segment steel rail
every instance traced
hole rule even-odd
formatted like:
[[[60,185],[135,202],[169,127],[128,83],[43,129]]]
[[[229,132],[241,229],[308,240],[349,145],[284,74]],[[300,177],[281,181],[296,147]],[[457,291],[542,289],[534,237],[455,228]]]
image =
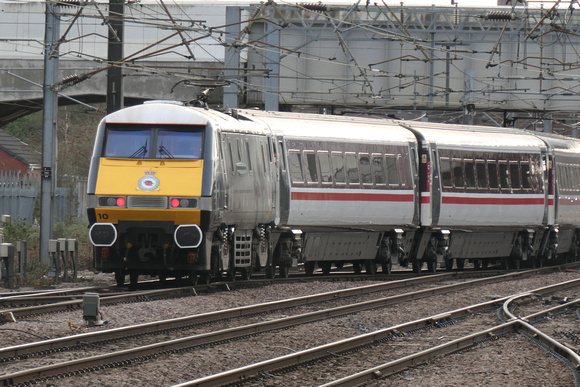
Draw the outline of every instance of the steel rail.
[[[332,276],[315,276],[310,277],[290,278],[273,280],[269,279],[263,280],[255,280],[229,283],[221,282],[204,285],[188,286],[179,288],[141,291],[137,292],[130,292],[116,296],[103,296],[100,301],[101,305],[109,305],[127,302],[144,297],[164,296],[178,297],[184,292],[186,296],[198,292],[213,290],[223,287],[227,290],[231,290],[232,287],[243,286],[258,286],[266,284],[279,283],[287,283],[311,281],[335,281],[353,277],[352,275],[336,277]],[[71,301],[59,302],[43,305],[38,305],[26,307],[0,309],[0,312],[10,314],[15,318],[32,316],[40,314],[51,313],[74,310],[82,308],[82,300],[69,300]],[[432,281],[432,278],[437,278],[455,276],[477,276],[503,273],[503,271],[490,271],[449,272],[438,274],[431,274],[419,277],[416,274],[408,273],[413,276],[405,280],[414,280],[427,277],[427,281]],[[555,266],[550,266],[498,275],[513,276],[523,276],[536,274],[542,272],[547,272],[557,270],[565,270],[566,268],[579,266],[580,262]],[[363,276],[357,275],[357,279],[364,278],[370,280],[386,278],[382,276]],[[94,289],[88,286],[87,290]],[[4,297],[0,299],[0,305],[2,301]],[[173,296],[174,292],[179,294]],[[55,293],[60,292],[57,289]],[[31,295],[29,297],[35,297]]]
[[[283,356],[179,384],[177,386],[181,387],[202,386],[211,386],[236,383],[255,377],[261,373],[274,371],[298,366],[307,362],[326,357],[330,354],[349,351],[386,340],[390,336],[414,329],[420,326],[440,324],[447,314],[443,313],[396,326],[312,348]],[[466,336],[396,360],[329,383],[324,386],[355,386],[368,381],[400,371],[406,368],[420,364],[434,357],[468,348],[476,343],[484,340],[493,339],[517,328],[519,321],[511,321],[489,329]],[[580,286],[580,278],[536,289],[527,293],[541,295]],[[450,317],[473,310],[480,310],[493,305],[502,304],[511,297],[509,296],[503,298],[459,309],[450,313]]]
[[[111,286],[93,286],[89,287],[85,287],[62,289],[40,290],[23,293],[12,293],[0,294],[0,303],[3,303],[7,301],[19,301],[37,297],[60,296],[64,296],[79,293],[91,291],[96,291],[104,289],[111,288]]]
[[[504,302],[502,307],[502,311],[505,316],[509,317],[509,321],[516,321],[519,323],[517,329],[525,331],[535,339],[541,342],[554,352],[557,353],[565,358],[573,365],[576,370],[580,369],[580,356],[574,351],[531,325],[528,321],[531,317],[531,315],[526,316],[526,318],[521,318],[512,313],[510,309],[511,303],[529,295],[525,294],[525,295],[514,296]],[[559,310],[565,307],[567,308],[574,304],[580,303],[580,300],[575,302],[565,304],[551,309],[550,313],[556,310]]]
[[[106,295],[100,298],[100,305],[109,305],[133,301],[141,299],[149,299],[157,297],[166,296],[177,297],[181,294],[188,296],[195,293],[195,288],[191,287],[182,287],[184,288],[173,289],[151,290],[132,292],[110,296]],[[68,301],[58,302],[47,304],[16,308],[12,308],[0,309],[1,313],[10,313],[16,318],[54,312],[59,312],[78,309],[82,309],[83,299],[77,299]]]

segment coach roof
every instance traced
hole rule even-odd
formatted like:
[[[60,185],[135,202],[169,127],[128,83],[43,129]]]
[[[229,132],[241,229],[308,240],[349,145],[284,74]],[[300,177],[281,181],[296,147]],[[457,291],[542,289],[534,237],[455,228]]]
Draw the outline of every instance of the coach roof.
[[[409,143],[417,140],[411,131],[397,124],[398,121],[344,116],[308,114],[304,113],[292,113],[249,110],[239,110],[238,114],[248,119],[268,126],[272,131],[285,137],[330,140],[337,140]]]

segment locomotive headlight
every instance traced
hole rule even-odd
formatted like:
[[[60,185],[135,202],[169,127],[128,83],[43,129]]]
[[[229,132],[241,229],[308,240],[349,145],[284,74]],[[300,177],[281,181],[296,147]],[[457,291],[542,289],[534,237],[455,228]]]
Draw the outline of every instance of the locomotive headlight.
[[[117,231],[114,225],[110,223],[96,223],[91,226],[89,232],[89,236],[91,243],[95,246],[105,247],[109,247],[113,245],[117,238]]]
[[[201,243],[203,238],[203,234],[201,230],[198,225],[192,224],[187,225],[181,225],[176,228],[174,234],[174,240],[179,248],[197,248]]]

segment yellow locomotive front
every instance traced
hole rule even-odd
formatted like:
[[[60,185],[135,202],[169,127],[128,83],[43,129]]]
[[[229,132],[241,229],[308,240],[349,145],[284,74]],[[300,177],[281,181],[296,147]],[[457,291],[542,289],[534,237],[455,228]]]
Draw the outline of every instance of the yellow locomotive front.
[[[94,263],[97,270],[115,273],[117,284],[122,286],[128,273],[133,284],[141,273],[163,277],[171,276],[196,278],[196,272],[207,269],[207,262],[200,248],[203,241],[203,209],[209,205],[202,195],[202,188],[204,165],[204,145],[206,125],[188,116],[186,108],[175,106],[142,105],[138,107],[125,109],[107,116],[101,123],[98,130],[89,175],[89,205],[90,237],[94,247]]]

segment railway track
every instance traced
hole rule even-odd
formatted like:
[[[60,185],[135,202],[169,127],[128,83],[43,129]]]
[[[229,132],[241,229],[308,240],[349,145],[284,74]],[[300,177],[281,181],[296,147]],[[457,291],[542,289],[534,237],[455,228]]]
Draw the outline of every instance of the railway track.
[[[551,338],[529,324],[526,320],[536,321],[555,314],[563,310],[580,306],[580,299],[550,308],[521,318],[510,312],[510,304],[521,297],[542,296],[580,286],[580,280],[574,280],[533,290],[522,295],[509,296],[483,303],[476,304],[434,315],[366,334],[357,336],[260,362],[179,384],[180,387],[238,384],[246,382],[251,385],[261,379],[268,378],[277,373],[289,370],[301,372],[305,368],[313,363],[348,355],[366,348],[375,347],[398,338],[409,336],[425,330],[445,327],[453,324],[455,333],[460,332],[459,337],[439,345],[434,345],[391,361],[324,384],[324,386],[356,386],[400,372],[407,368],[423,364],[437,357],[464,350],[489,340],[496,340],[507,334],[522,330],[555,352],[565,357],[577,370],[580,366],[580,357],[574,351]],[[460,322],[487,313],[494,312],[500,307],[507,321],[476,332],[469,332],[469,327],[465,330],[459,330],[456,325]],[[358,357],[362,358],[380,358],[372,350]],[[404,345],[412,347],[420,345],[415,341],[403,340]],[[308,373],[315,373],[310,366]]]
[[[434,296],[467,288],[479,288],[494,282],[506,281],[512,278],[521,278],[526,272],[505,274],[506,275],[425,289],[418,291],[330,308],[265,321],[258,323],[170,340],[86,358],[13,372],[0,376],[0,381],[5,385],[23,383],[33,380],[43,379],[110,367],[121,366],[138,362],[157,356],[240,339],[249,336],[311,322],[383,307],[424,297]],[[0,349],[0,356],[7,365],[16,360],[58,352],[76,350],[104,342],[142,335],[146,333],[157,333],[192,325],[251,315],[270,313],[274,310],[283,310],[305,304],[326,302],[332,299],[349,297],[366,293],[374,293],[397,286],[392,284],[375,285],[276,302],[194,316],[149,324],[43,341]],[[437,276],[404,280],[405,284],[427,282]],[[567,286],[577,286],[577,282],[572,282]]]

